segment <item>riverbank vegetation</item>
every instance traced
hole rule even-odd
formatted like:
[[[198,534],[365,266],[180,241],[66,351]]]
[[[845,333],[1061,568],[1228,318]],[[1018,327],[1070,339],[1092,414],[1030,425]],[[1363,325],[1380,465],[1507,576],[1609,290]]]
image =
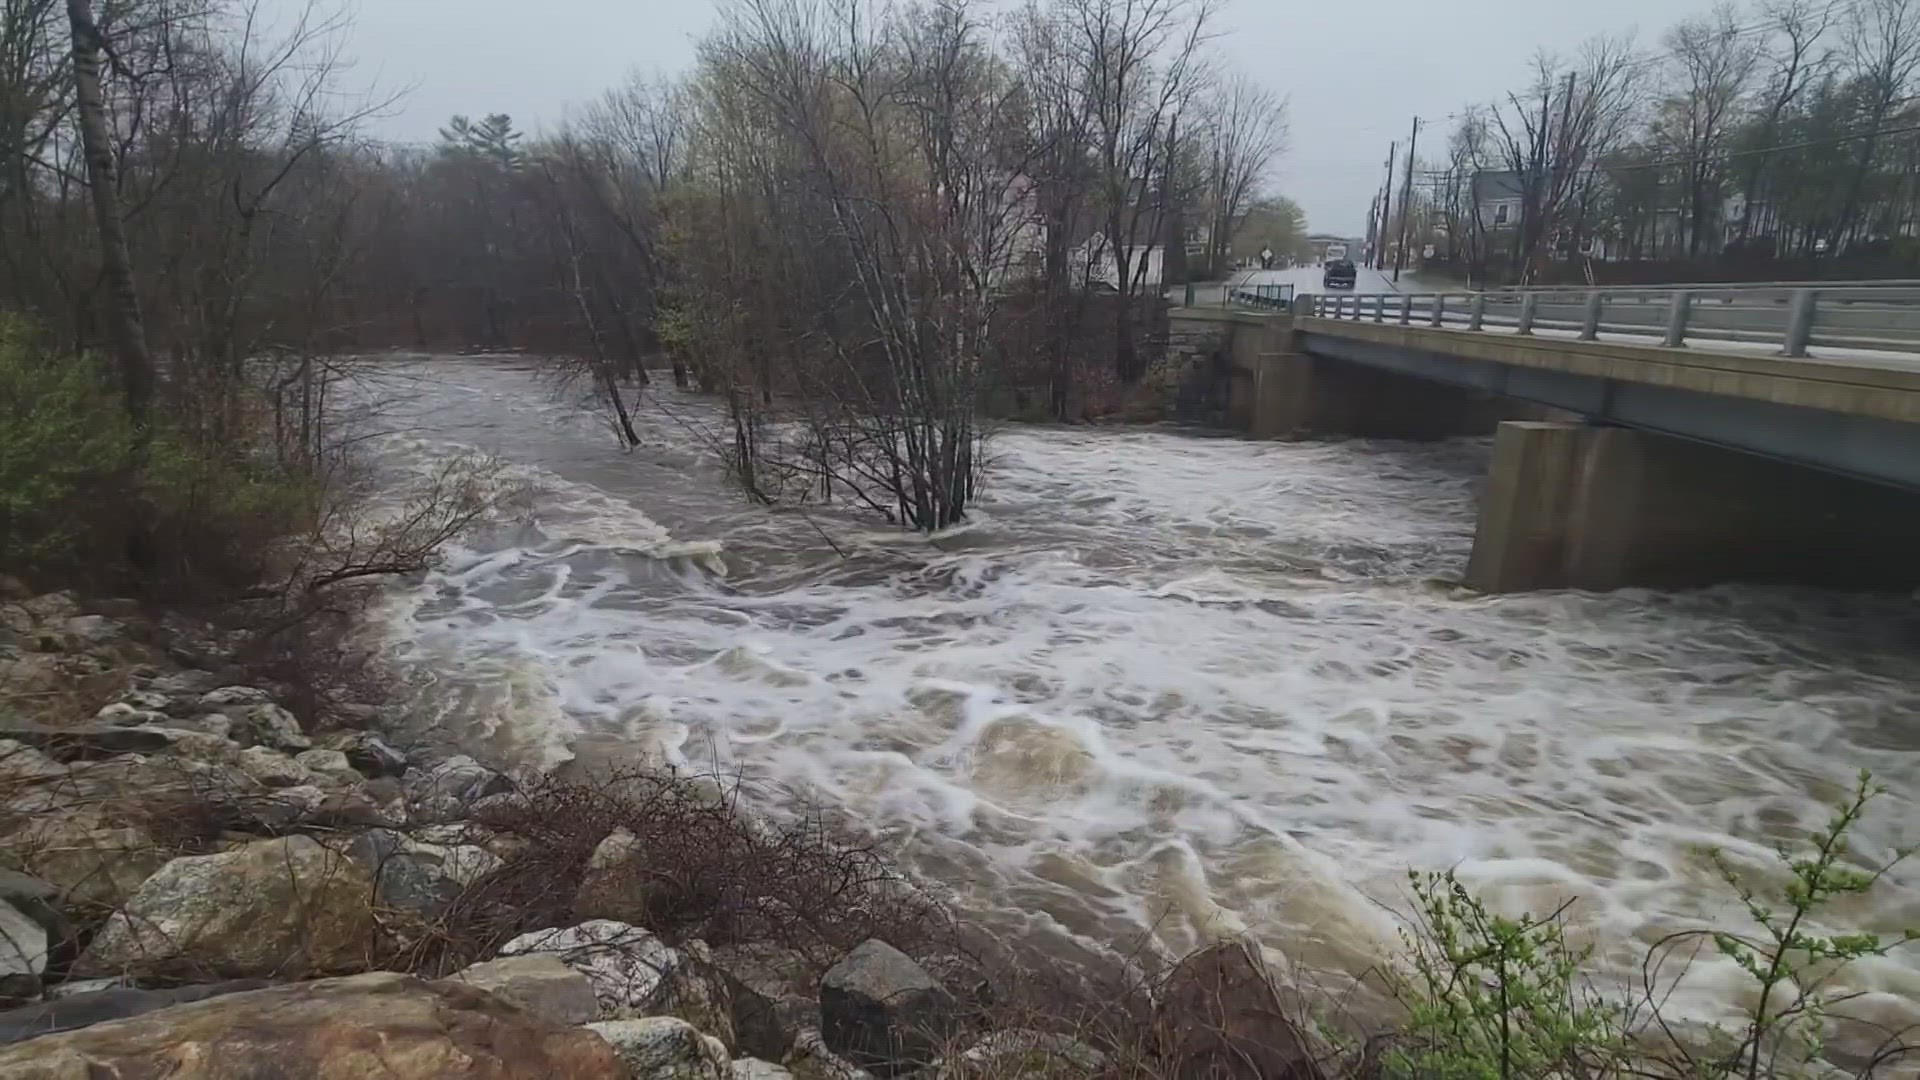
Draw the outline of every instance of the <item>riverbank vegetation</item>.
[[[561,777],[500,772],[431,744],[402,751],[337,715],[326,726],[302,725],[262,688],[221,685],[222,634],[176,620],[46,595],[0,604],[0,653],[94,673],[50,700],[33,721],[0,716],[0,838],[0,912],[18,956],[0,941],[0,999],[47,998],[0,1014],[0,1047],[51,1027],[82,1031],[125,1008],[156,1009],[131,1043],[59,1043],[64,1050],[129,1053],[165,1040],[168,1002],[232,993],[231,1016],[245,1018],[259,986],[385,972],[478,985],[503,996],[549,1033],[570,1024],[670,1017],[716,1039],[721,1056],[777,1064],[811,1080],[917,1075],[1074,1080],[1389,1078],[1674,1080],[1907,1075],[1915,1052],[1908,1030],[1881,1022],[1852,966],[1909,945],[1915,935],[1848,930],[1858,905],[1908,853],[1869,846],[1859,829],[1881,790],[1866,774],[1845,790],[1827,822],[1783,837],[1777,864],[1742,863],[1715,853],[1724,886],[1699,919],[1646,946],[1639,978],[1624,985],[1602,970],[1566,907],[1532,914],[1495,910],[1447,871],[1410,874],[1401,944],[1361,978],[1370,1006],[1294,968],[1284,982],[1266,969],[1258,943],[1220,942],[1185,957],[1155,952],[1068,961],[1060,943],[996,940],[974,928],[929,885],[911,880],[832,808],[757,810],[770,800],[735,776],[641,770]],[[1730,962],[1742,983],[1716,987],[1712,1019],[1678,993],[1694,966]],[[246,1041],[300,1063],[337,1062],[341,1048],[252,1028]],[[371,1015],[357,1020],[361,1034],[403,1041],[421,1037]],[[103,977],[152,988],[153,1001],[86,981]],[[658,1061],[632,1076],[683,1076]],[[6,677],[51,667],[10,661]],[[447,1075],[394,1065],[396,1078]]]
[[[754,0],[729,7],[700,45],[698,65],[677,81],[635,76],[536,137],[502,114],[452,117],[429,146],[380,144],[364,128],[392,100],[351,90],[341,79],[342,22],[315,6],[279,25],[246,0],[133,0],[102,6],[7,0],[4,127],[0,223],[9,238],[0,301],[63,353],[98,357],[105,393],[121,399],[137,446],[162,421],[186,444],[252,463],[265,454],[310,479],[338,444],[347,355],[391,349],[534,353],[599,405],[623,446],[638,442],[637,402],[654,363],[727,399],[731,421],[710,436],[746,495],[763,502],[842,502],[923,531],[956,524],[982,480],[983,414],[1014,412],[1070,421],[1117,407],[1158,356],[1164,283],[1222,269],[1231,238],[1264,207],[1266,177],[1286,138],[1284,101],[1221,65],[1209,42],[1220,26],[1214,0],[1041,0],[1010,10],[951,0],[879,8],[814,0]]]
[[[1475,282],[1626,284],[1681,281],[1745,281],[1910,277],[1920,259],[1910,225],[1920,193],[1914,182],[1920,111],[1914,95],[1920,71],[1920,4],[1907,0],[1760,0],[1720,4],[1675,22],[1651,42],[1618,33],[1582,43],[1544,42],[1526,78],[1507,95],[1460,109],[1445,142],[1420,140],[1445,149],[1424,156],[1395,221],[1405,218],[1411,254],[1433,244],[1435,259]]]

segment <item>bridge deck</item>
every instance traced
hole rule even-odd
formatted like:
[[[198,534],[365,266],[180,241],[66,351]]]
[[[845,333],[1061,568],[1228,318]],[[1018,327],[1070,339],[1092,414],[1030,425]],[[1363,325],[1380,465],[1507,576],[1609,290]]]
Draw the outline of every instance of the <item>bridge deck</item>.
[[[1539,327],[1523,336],[1513,327],[1487,326],[1479,330],[1302,316],[1295,323],[1303,334],[1335,337],[1390,348],[1609,381],[1639,383],[1907,423],[1920,423],[1920,355],[1823,349],[1821,357],[1791,358],[1777,355],[1777,343],[1718,341],[1675,347],[1648,344],[1646,337],[1600,333],[1595,341],[1578,340],[1579,332]]]

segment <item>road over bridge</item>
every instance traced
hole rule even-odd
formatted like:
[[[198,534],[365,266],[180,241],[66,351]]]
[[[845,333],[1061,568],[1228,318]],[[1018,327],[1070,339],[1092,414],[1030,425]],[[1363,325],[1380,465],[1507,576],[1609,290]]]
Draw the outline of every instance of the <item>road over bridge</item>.
[[[1338,434],[1424,438],[1499,432],[1468,581],[1489,590],[1684,584],[1731,578],[1787,578],[1843,585],[1920,585],[1920,290],[1720,288],[1565,292],[1309,294],[1296,297],[1291,315],[1216,314],[1233,322],[1236,409],[1255,434],[1280,438]]]

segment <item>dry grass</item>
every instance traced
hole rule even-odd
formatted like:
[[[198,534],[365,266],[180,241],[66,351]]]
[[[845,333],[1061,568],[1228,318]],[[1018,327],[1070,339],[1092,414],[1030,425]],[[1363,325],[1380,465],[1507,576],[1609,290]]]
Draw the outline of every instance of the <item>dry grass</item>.
[[[437,926],[404,959],[409,969],[439,969],[480,958],[520,932],[607,917],[645,927],[671,941],[699,938],[718,948],[740,945],[770,946],[803,960],[816,975],[859,942],[876,936],[920,957],[957,951],[956,925],[941,903],[900,876],[882,854],[814,817],[778,822],[757,819],[744,812],[733,791],[709,778],[648,771],[619,771],[581,783],[529,776],[513,793],[485,802],[470,820],[492,837],[488,846],[504,857],[504,866],[464,891]],[[625,834],[624,858],[600,867],[591,866],[596,849],[616,832]]]

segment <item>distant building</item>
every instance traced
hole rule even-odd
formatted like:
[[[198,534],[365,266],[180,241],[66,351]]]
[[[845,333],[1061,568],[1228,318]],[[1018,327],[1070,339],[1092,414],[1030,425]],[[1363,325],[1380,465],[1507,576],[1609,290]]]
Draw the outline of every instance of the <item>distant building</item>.
[[[1307,239],[1308,246],[1315,264],[1327,262],[1329,249],[1343,245],[1345,249],[1344,257],[1351,259],[1358,259],[1364,242],[1357,238],[1343,237],[1330,234],[1310,234]]]
[[[1519,174],[1512,171],[1479,171],[1472,177],[1472,195],[1480,226],[1489,231],[1518,227],[1521,219],[1525,188]]]

